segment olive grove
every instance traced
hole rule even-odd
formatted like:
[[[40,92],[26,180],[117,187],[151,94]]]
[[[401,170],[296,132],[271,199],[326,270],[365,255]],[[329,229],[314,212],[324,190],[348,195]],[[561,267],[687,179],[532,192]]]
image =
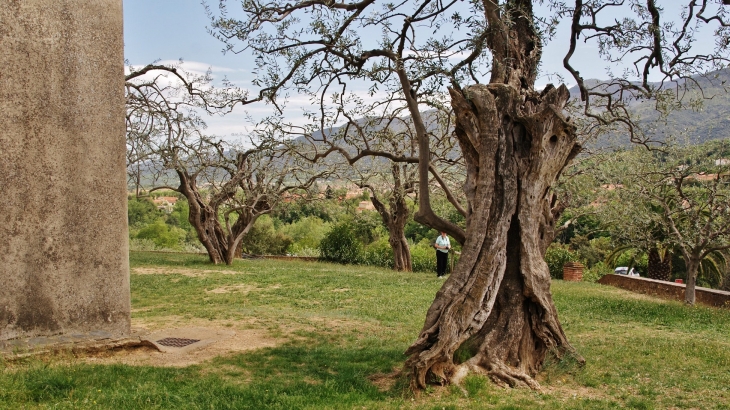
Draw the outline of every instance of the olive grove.
[[[188,220],[196,232],[199,240],[208,253],[211,262],[231,264],[240,247],[241,242],[260,216],[272,212],[285,195],[306,190],[319,178],[332,172],[328,170],[315,170],[308,164],[302,164],[284,147],[262,135],[250,136],[246,146],[236,145],[205,133],[206,125],[201,113],[227,114],[238,104],[248,104],[262,100],[264,93],[251,99],[244,90],[229,86],[218,89],[212,86],[210,73],[200,76],[192,75],[177,67],[158,65],[149,65],[138,69],[131,69],[126,78],[127,116],[127,165],[129,175],[139,196],[143,176],[147,179],[144,184],[152,187],[149,192],[161,189],[172,190],[184,196],[189,204]]]
[[[682,101],[683,90],[697,86],[690,78],[726,66],[730,36],[727,11],[719,1],[691,0],[662,7],[657,0],[548,0],[420,1],[389,3],[363,1],[244,1],[235,10],[222,0],[216,12],[209,6],[213,32],[231,52],[252,53],[258,65],[256,84],[263,87],[285,84],[267,95],[271,100],[284,99],[290,91],[311,95],[315,118],[322,123],[348,109],[348,99],[357,84],[366,84],[368,98],[377,101],[383,98],[397,101],[408,110],[418,141],[418,222],[446,232],[463,245],[462,257],[428,310],[422,332],[408,349],[405,367],[414,388],[424,388],[431,383],[458,383],[470,372],[485,374],[499,384],[539,387],[535,377],[548,355],[585,361],[570,344],[564,332],[550,292],[550,276],[543,256],[554,235],[554,223],[562,207],[551,187],[568,163],[582,150],[579,140],[609,132],[650,147],[654,143],[651,133],[644,132],[627,108],[633,101],[652,100],[664,112],[693,102]],[[464,181],[461,195],[446,195],[466,220],[465,229],[433,211],[429,188],[432,145],[422,116],[424,110],[445,100],[456,116],[453,137],[462,152]],[[573,100],[566,85],[537,87],[544,43],[551,40],[560,21],[570,25],[567,38],[555,39],[569,45],[563,60],[564,74],[579,87],[579,100]],[[603,60],[610,69],[608,81],[596,83],[583,80],[575,52],[581,40],[594,47],[596,64]]]

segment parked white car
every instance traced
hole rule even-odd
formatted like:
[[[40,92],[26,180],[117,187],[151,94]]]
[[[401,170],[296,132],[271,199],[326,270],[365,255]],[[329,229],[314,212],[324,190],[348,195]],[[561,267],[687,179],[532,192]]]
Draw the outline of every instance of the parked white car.
[[[629,271],[629,267],[618,267],[614,269],[614,274],[624,275],[631,276],[640,276],[638,272],[632,268]]]

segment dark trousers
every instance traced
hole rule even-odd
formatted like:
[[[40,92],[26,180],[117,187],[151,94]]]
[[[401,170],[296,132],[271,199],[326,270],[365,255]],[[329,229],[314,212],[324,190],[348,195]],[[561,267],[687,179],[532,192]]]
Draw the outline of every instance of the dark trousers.
[[[436,251],[437,263],[437,276],[442,276],[446,274],[448,258],[448,253],[442,252],[438,250]]]

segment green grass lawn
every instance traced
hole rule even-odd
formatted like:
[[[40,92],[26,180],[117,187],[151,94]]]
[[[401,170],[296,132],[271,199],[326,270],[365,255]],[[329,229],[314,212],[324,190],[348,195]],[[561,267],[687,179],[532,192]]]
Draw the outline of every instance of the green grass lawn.
[[[431,274],[395,272],[377,268],[345,266],[320,263],[261,260],[236,261],[233,266],[212,266],[204,256],[146,253],[131,254],[133,324],[143,323],[151,329],[184,323],[229,327],[235,330],[258,329],[277,341],[277,346],[224,355],[193,365],[180,368],[91,363],[83,358],[65,354],[0,363],[0,408],[107,409],[360,409],[364,408],[475,409],[729,409],[730,399],[730,311],[686,306],[595,284],[554,281],[553,293],[568,339],[586,359],[585,367],[549,362],[539,378],[543,391],[498,388],[482,377],[467,377],[463,387],[434,388],[414,397],[401,383],[385,384],[382,376],[400,367],[405,359],[402,353],[417,336],[427,309],[443,281]],[[227,288],[229,292],[210,292]]]

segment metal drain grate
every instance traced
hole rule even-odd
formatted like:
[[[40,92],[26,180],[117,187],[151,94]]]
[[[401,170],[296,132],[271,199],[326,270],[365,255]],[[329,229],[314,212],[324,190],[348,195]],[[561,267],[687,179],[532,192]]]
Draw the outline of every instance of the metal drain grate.
[[[184,347],[189,345],[200,341],[200,340],[180,338],[165,338],[155,342],[163,346],[172,347]]]

